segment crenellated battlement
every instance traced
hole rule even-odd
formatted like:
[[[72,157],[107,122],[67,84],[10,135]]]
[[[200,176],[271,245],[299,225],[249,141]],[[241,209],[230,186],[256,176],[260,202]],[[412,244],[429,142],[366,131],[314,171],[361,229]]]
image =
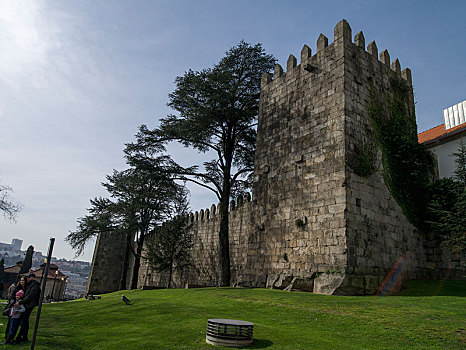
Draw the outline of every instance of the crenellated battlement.
[[[190,223],[207,220],[213,219],[217,217],[217,213],[220,212],[220,204],[212,204],[211,208],[202,209],[193,213],[191,212],[188,217],[188,222]],[[244,197],[241,195],[234,201],[230,201],[229,208],[229,212],[233,212],[237,210],[243,206],[243,205],[252,201],[252,197],[250,193],[246,193]]]
[[[291,53],[288,59],[285,72],[280,64],[276,64],[273,76],[267,73],[263,73],[261,83],[261,89],[274,89],[276,84],[286,83],[286,75],[296,68],[300,69],[302,73],[315,74],[319,73],[318,67],[312,65],[317,61],[317,56],[324,53],[328,47],[330,47],[336,43],[347,44],[352,44],[367,52],[367,60],[371,57],[376,58],[380,64],[389,67],[392,71],[401,76],[412,86],[412,80],[411,71],[408,67],[401,70],[401,66],[398,57],[390,63],[390,56],[387,48],[378,54],[378,49],[375,41],[371,41],[365,50],[365,38],[362,30],[356,34],[353,42],[352,35],[352,31],[347,21],[343,19],[334,27],[334,42],[329,45],[326,35],[320,34],[316,43],[316,53],[312,56],[312,50],[306,43],[301,50],[300,63],[298,66],[296,57]],[[329,59],[335,59],[334,56]]]

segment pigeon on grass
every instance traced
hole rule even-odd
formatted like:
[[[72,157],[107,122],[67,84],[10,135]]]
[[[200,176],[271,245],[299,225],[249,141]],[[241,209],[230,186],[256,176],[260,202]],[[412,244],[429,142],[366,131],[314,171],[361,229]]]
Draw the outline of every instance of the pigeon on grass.
[[[126,297],[123,295],[122,296],[122,300],[126,305],[130,305],[131,301]]]

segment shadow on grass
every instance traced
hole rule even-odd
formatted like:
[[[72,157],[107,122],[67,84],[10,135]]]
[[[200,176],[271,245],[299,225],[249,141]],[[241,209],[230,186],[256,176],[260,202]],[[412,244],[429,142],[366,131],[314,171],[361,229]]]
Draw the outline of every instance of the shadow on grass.
[[[78,345],[65,334],[55,333],[45,337],[41,336],[36,338],[35,345],[35,349],[51,349],[82,350],[86,350],[80,345]],[[14,347],[16,349],[30,349],[32,335],[29,340]]]
[[[35,345],[35,349],[56,349],[77,350],[85,350],[80,346],[78,346],[69,342],[57,341],[53,339],[43,339],[39,340],[36,340]],[[30,349],[31,341],[27,341],[20,344],[16,344],[9,347],[16,349]]]
[[[466,297],[466,281],[452,280],[415,280],[411,281],[407,281],[403,283],[402,290],[396,295],[403,296],[447,296]]]
[[[272,341],[263,339],[253,339],[253,343],[245,348],[248,349],[260,349],[269,347],[273,345],[274,344]]]

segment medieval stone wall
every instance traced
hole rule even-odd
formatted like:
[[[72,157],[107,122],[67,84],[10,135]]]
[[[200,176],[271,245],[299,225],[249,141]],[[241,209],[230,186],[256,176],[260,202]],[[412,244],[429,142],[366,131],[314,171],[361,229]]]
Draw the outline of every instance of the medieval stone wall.
[[[443,248],[439,239],[432,234],[428,234],[425,246],[426,254],[426,262],[424,272],[428,278],[439,279],[443,279],[466,280],[466,254],[453,253],[447,249]]]
[[[307,281],[306,289],[318,293],[335,294],[372,294],[405,278],[436,277],[443,274],[446,267],[438,249],[410,224],[384,182],[381,150],[375,144],[376,170],[368,177],[358,176],[351,165],[351,158],[371,140],[373,132],[367,108],[371,93],[375,88],[382,97],[390,90],[389,78],[396,76],[403,80],[408,88],[408,109],[414,113],[411,73],[408,68],[402,71],[398,59],[390,65],[390,57],[387,50],[382,51],[379,58],[376,44],[372,41],[365,50],[365,36],[360,32],[352,39],[351,27],[342,19],[335,28],[333,44],[322,33],[318,39],[314,56],[306,44],[301,50],[300,65],[292,54],[288,59],[285,72],[279,64],[275,67],[273,79],[266,73],[262,77],[253,187],[253,201],[249,197],[230,204],[229,223],[232,284],[255,287],[286,287],[294,276]],[[219,221],[218,208],[214,206],[191,215],[194,244],[191,252],[193,268],[173,275],[174,286],[194,285],[215,286],[219,284],[218,259],[218,237]],[[154,272],[142,259],[138,286],[166,286],[167,274]],[[111,252],[102,247],[102,236],[96,246],[95,260],[101,268],[102,255],[117,264],[118,257],[110,257]],[[464,260],[454,259],[455,275],[464,273]],[[113,283],[113,276],[119,274],[116,268],[106,280],[93,278],[92,283]],[[105,238],[118,256],[118,243]]]
[[[254,232],[256,242],[251,251],[264,250],[259,258],[262,263],[259,270],[251,270],[251,276],[258,276],[255,285],[264,285],[265,281],[258,278],[265,273],[269,278],[269,285],[279,284],[287,276],[311,277],[316,273],[329,270],[344,270],[347,262],[344,213],[345,207],[345,189],[341,186],[344,180],[345,162],[344,138],[344,82],[343,47],[338,41],[328,46],[328,39],[321,34],[317,42],[317,52],[313,56],[307,44],[302,48],[300,65],[292,54],[288,59],[286,74],[278,64],[274,72],[274,79],[270,83],[265,76],[262,86],[260,115],[258,126],[253,194],[257,207],[255,213],[260,230]]]
[[[383,167],[380,149],[373,149],[377,154],[375,165],[376,171],[368,177],[358,176],[351,167],[347,165],[345,186],[347,193],[347,208],[346,217],[348,248],[347,284],[356,290],[365,289],[369,293],[375,292],[393,267],[397,266],[404,278],[418,278],[425,264],[425,257],[423,236],[409,222],[387,188],[382,173]],[[369,119],[368,108],[371,93],[380,92],[379,98],[385,99],[390,90],[389,77],[403,79],[408,89],[409,110],[414,117],[414,104],[412,90],[411,75],[409,69],[405,69],[402,74],[398,59],[394,60],[390,68],[390,57],[387,50],[382,51],[378,60],[378,50],[375,42],[371,42],[365,51],[365,39],[362,32],[356,34],[353,44],[350,26],[345,24],[341,27],[344,33],[342,37],[345,54],[345,116],[346,152],[349,157],[356,152],[363,152],[366,147],[377,147],[372,143],[374,131]],[[351,287],[345,289],[351,293]]]
[[[119,290],[123,272],[123,263],[127,246],[126,237],[121,235],[116,235],[112,232],[103,232],[98,235],[96,243],[86,290],[86,294],[94,294],[107,293]]]
[[[220,278],[218,267],[218,234],[220,222],[219,208],[213,204],[211,209],[201,210],[191,215],[188,221],[192,224],[193,246],[191,253],[193,267],[181,273],[174,272],[172,284],[176,287],[182,287],[186,285],[218,286]],[[248,265],[249,233],[252,227],[253,207],[249,193],[245,198],[241,197],[235,202],[230,202],[229,221],[230,257],[231,261],[231,277],[234,284],[244,284],[245,269]],[[168,273],[156,273],[148,265],[146,260],[142,258],[138,286],[153,286],[162,287],[167,285]]]
[[[312,57],[311,50],[307,45],[303,47],[299,66],[295,57],[290,55],[285,73],[280,65],[276,65],[273,82],[265,78],[262,85],[253,189],[253,201],[230,211],[230,250],[232,262],[232,283],[251,286],[281,285],[288,276],[310,277],[322,271],[346,271],[346,233],[344,215],[346,197],[345,190],[342,186],[345,176],[344,89],[343,45],[337,42],[328,46],[328,39],[322,35],[318,39],[316,54]],[[218,281],[217,263],[218,229],[218,216],[208,220],[202,218],[208,215],[203,211],[195,216],[193,230],[196,242],[193,251],[194,268],[182,277],[193,284],[216,285]],[[160,284],[167,276],[156,274],[153,284]],[[150,269],[140,277],[146,284]]]

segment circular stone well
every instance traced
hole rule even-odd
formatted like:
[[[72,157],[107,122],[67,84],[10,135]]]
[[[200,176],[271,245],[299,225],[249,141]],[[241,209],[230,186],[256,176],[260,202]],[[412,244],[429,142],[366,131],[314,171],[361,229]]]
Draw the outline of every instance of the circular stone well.
[[[253,339],[253,328],[254,324],[250,322],[240,320],[222,319],[209,319],[207,325],[206,342],[213,345],[230,346],[234,347],[251,345]]]

